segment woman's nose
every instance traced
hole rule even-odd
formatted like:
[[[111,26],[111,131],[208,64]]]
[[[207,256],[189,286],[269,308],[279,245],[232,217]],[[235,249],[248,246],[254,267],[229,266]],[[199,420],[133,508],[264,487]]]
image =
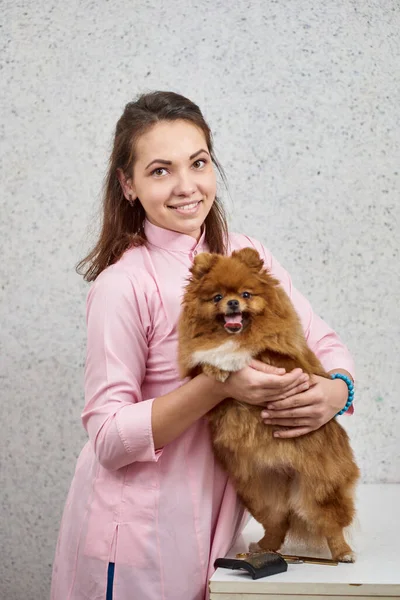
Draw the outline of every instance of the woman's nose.
[[[177,184],[176,182],[175,193],[178,195],[182,195],[189,196],[195,192],[197,186],[192,175],[186,172],[178,173]]]

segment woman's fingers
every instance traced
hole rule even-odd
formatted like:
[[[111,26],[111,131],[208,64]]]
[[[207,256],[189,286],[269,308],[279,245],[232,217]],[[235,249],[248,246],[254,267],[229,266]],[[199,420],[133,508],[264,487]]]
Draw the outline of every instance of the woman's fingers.
[[[250,363],[249,362],[249,366],[256,370],[257,370],[266,374],[276,374],[281,375],[285,373],[287,371],[283,368],[281,368],[273,366],[255,359],[252,359]]]
[[[261,417],[265,424],[279,427],[273,435],[280,438],[292,438],[301,436],[316,430],[329,420],[332,416],[332,410],[326,402],[326,394],[322,385],[325,381],[321,382],[319,379],[310,378],[309,384],[309,389],[282,399],[266,402],[268,408],[261,411]]]
[[[268,377],[262,386],[267,391],[271,393],[267,394],[269,398],[284,398],[289,393],[310,381],[309,375],[303,372],[302,368],[295,368],[287,374],[283,369],[281,374],[276,373],[276,368],[257,360],[253,359],[250,363],[249,366],[261,373],[268,375]]]
[[[306,382],[309,380],[309,376],[301,371],[296,369],[296,370],[286,374],[278,376],[270,375],[262,386],[267,391],[276,392],[276,394],[281,393],[285,393],[289,391],[298,385]]]
[[[275,425],[279,425],[285,427],[291,426],[289,428],[307,426],[311,426],[311,420],[309,417],[299,418],[293,418],[288,419],[283,418],[275,419],[263,419],[265,424]]]
[[[316,411],[314,407],[309,405],[305,405],[297,408],[292,408],[280,411],[274,411],[270,409],[263,409],[261,413],[262,418],[272,420],[274,424],[278,424],[278,420],[287,419],[291,419],[308,418],[308,419],[316,417]]]
[[[299,437],[308,433],[309,433],[315,429],[311,427],[298,427],[296,428],[283,428],[278,431],[274,432],[274,437],[283,438],[292,438]]]
[[[281,401],[291,398],[287,401],[287,405],[290,406],[294,404],[290,402],[295,396],[309,389],[309,382],[307,381],[299,384],[297,382],[293,384],[288,388],[277,393],[268,395],[266,405],[269,409],[271,407],[276,408],[281,405]],[[301,405],[299,400],[296,400],[295,406]]]
[[[272,366],[253,359],[248,366],[260,373],[267,375],[269,376],[265,381],[265,387],[269,387],[276,388],[284,387],[294,382],[297,378],[303,374],[302,368],[297,368],[287,374],[283,368],[282,374],[277,374],[270,369],[275,370],[275,367],[270,367]]]

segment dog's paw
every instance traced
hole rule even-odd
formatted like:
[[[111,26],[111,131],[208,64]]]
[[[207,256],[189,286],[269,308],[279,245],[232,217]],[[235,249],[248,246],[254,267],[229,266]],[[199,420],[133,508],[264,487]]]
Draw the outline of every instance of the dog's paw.
[[[249,552],[255,553],[264,552],[264,550],[259,546],[258,542],[251,542],[249,545]]]
[[[351,552],[347,552],[342,555],[337,556],[336,559],[338,562],[347,563],[353,563],[356,561],[356,557],[354,552],[350,551]]]
[[[224,383],[228,378],[230,374],[230,371],[221,370],[213,365],[207,363],[202,366],[202,368],[204,373],[209,376],[214,378],[218,381]]]
[[[218,379],[216,380],[223,383],[227,380],[231,373],[230,371],[219,370],[217,374],[216,372],[215,378]]]

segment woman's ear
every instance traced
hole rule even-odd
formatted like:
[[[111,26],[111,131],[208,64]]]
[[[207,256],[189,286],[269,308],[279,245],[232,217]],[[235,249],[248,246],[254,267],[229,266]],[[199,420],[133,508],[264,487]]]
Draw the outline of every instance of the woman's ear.
[[[136,195],[132,180],[131,178],[127,178],[125,174],[121,168],[117,168],[117,176],[121,186],[123,193],[125,197],[128,201],[132,201],[136,199],[137,195]]]

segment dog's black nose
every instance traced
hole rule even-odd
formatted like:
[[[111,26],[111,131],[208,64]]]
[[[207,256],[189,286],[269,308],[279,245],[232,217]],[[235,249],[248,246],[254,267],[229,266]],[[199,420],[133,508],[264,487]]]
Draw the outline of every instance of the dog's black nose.
[[[233,309],[239,307],[239,301],[235,299],[231,299],[233,300],[229,300],[227,303],[228,306]]]

